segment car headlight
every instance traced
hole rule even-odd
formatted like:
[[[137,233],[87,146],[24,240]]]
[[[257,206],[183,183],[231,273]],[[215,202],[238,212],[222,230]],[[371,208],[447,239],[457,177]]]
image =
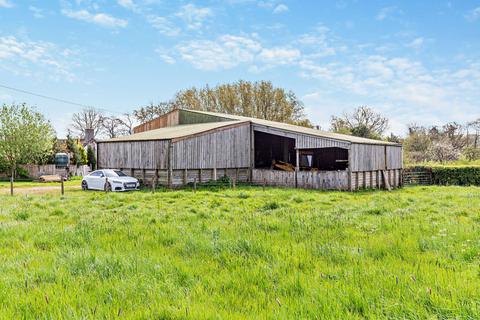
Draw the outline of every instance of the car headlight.
[[[112,183],[121,184],[122,184],[122,182],[117,180],[112,180]]]

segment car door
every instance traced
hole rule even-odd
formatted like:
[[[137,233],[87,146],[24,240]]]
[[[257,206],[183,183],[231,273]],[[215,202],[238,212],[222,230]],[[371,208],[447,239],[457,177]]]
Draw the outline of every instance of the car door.
[[[103,172],[101,171],[95,171],[88,176],[88,178],[87,182],[90,189],[94,189],[99,190],[99,189],[103,190],[103,186],[102,182]]]

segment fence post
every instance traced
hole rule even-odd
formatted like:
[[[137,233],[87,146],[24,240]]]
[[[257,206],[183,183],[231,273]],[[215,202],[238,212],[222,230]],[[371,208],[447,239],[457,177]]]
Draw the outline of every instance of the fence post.
[[[13,188],[13,180],[14,182],[13,173],[12,176],[10,178],[10,194],[12,197],[14,193]]]
[[[195,176],[194,180],[193,191],[196,192],[197,184],[197,180]]]
[[[106,194],[108,191],[108,185],[109,181],[108,183],[108,177],[106,177],[105,180],[104,190]]]
[[[235,176],[232,180],[232,186],[234,190],[236,187],[236,179]]]
[[[61,194],[63,197],[64,193],[64,178],[62,175],[61,180]]]

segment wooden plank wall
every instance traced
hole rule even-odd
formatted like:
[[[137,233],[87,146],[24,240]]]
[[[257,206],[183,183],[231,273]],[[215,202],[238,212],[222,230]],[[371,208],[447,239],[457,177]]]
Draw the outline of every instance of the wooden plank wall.
[[[233,168],[250,167],[250,148],[249,144],[250,138],[250,127],[248,123],[243,124],[245,125],[215,131],[206,134],[194,136],[190,138],[173,142],[172,153],[172,169],[178,169]]]
[[[387,155],[387,168],[390,169],[399,169],[403,168],[403,164],[402,147],[400,146],[388,146],[386,147]]]
[[[145,123],[139,125],[134,128],[134,133],[138,133],[155,129],[166,127],[174,126],[180,124],[179,119],[179,110],[174,110],[170,112],[154,119]]]
[[[362,171],[352,172],[351,178],[351,182],[352,190],[365,189],[380,189],[385,187],[384,180],[382,174],[382,170],[377,170],[373,171]],[[394,188],[400,187],[403,185],[402,176],[402,169],[391,169],[387,171],[387,175],[390,186]]]
[[[380,170],[385,169],[385,146],[383,145],[352,144],[350,149],[351,155],[351,168],[353,172],[360,171],[369,171]]]
[[[348,190],[348,171],[344,170],[345,171],[301,171],[297,172],[297,187],[300,188],[310,189],[333,190]]]
[[[124,168],[155,169],[166,169],[168,161],[168,149],[169,141],[165,140],[160,140],[158,141],[142,141],[120,142],[100,142],[97,147],[98,151],[98,168]]]
[[[292,132],[270,127],[260,125],[256,124],[253,124],[253,130],[281,136],[296,139],[296,148],[302,149],[319,148],[332,147],[336,147],[348,149],[351,143],[326,138],[313,136],[299,133]]]
[[[235,180],[237,182],[249,182],[249,168],[223,168],[214,170],[215,169],[208,169],[174,170],[172,172],[172,186],[177,187],[182,186],[195,181],[198,183],[205,183],[214,180],[218,180],[227,175],[231,180]],[[123,171],[133,176],[140,180],[144,185],[151,186],[154,181],[159,185],[168,186],[169,183],[168,178],[168,170],[153,170],[149,169],[145,170],[141,169],[136,169],[130,170],[128,169]],[[216,179],[214,178],[216,173]]]
[[[295,177],[295,172],[288,172],[276,170],[254,169],[252,171],[252,182],[257,185],[278,186],[282,186],[294,188],[296,186]]]

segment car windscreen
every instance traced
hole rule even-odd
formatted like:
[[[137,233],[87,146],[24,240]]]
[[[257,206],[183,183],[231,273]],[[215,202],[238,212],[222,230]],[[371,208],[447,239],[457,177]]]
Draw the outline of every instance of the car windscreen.
[[[113,171],[120,177],[127,176],[126,174],[121,171],[117,170]]]
[[[108,177],[117,177],[120,175],[117,175],[117,173],[115,171],[111,170],[107,171],[104,171],[107,178]]]

